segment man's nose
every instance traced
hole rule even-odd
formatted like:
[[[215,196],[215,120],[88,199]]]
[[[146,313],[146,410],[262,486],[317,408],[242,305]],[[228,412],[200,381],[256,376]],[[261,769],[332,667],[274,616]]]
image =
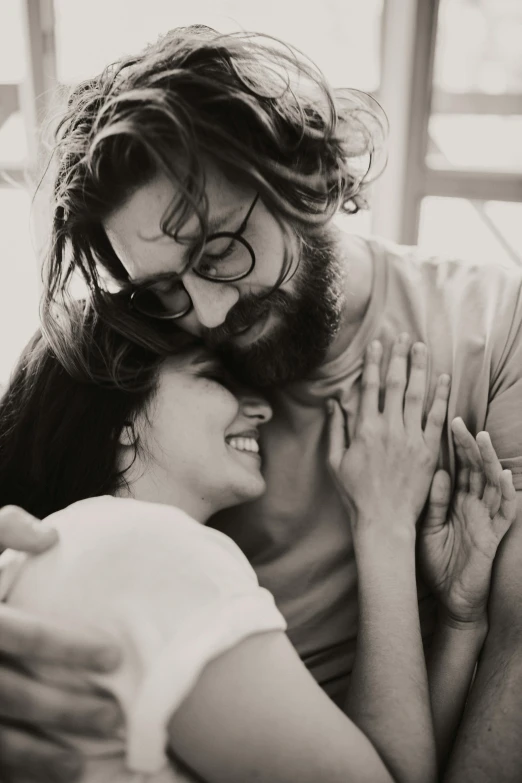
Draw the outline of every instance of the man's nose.
[[[252,393],[248,393],[241,396],[241,411],[247,418],[256,419],[256,424],[258,425],[266,423],[272,418],[272,409],[268,402],[264,398]]]
[[[183,283],[192,301],[195,313],[201,325],[209,329],[217,327],[223,324],[231,308],[235,305],[239,298],[239,292],[235,286],[224,283],[216,283],[205,280],[194,274],[189,273],[183,278]]]

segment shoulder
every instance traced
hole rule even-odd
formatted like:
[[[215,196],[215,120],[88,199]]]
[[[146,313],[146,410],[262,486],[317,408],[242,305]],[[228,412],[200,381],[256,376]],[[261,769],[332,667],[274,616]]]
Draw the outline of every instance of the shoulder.
[[[451,256],[433,255],[425,249],[415,246],[400,245],[379,237],[371,237],[366,240],[377,262],[385,262],[389,273],[393,275],[406,278],[410,276],[427,278],[448,295],[481,295],[490,300],[496,295],[515,294],[519,293],[522,286],[522,268],[500,264],[493,259],[488,264]]]
[[[225,586],[240,583],[257,585],[257,578],[247,559],[236,544],[226,535],[199,523],[179,508],[157,503],[142,502],[131,499],[105,496],[81,501],[49,517],[47,521],[56,526],[59,534],[59,543],[53,557],[69,567],[74,563],[79,572],[87,573],[95,562],[100,579],[104,573],[112,581],[132,580],[135,586],[149,574],[169,574],[170,581],[217,583]]]
[[[373,251],[376,269],[386,279],[386,307],[394,311],[399,307],[411,313],[414,321],[426,324],[427,338],[443,339],[475,349],[480,345],[491,354],[494,364],[498,361],[506,346],[510,344],[522,321],[522,268],[505,266],[497,263],[478,263],[463,259],[430,255],[419,248],[402,246],[380,239],[366,240]]]

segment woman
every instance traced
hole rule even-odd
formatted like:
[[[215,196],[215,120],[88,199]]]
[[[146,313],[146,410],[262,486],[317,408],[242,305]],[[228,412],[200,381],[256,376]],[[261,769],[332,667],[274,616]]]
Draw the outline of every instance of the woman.
[[[348,709],[354,722],[332,703],[308,673],[284,635],[285,622],[240,551],[227,537],[203,525],[218,509],[257,497],[264,489],[258,445],[260,426],[271,417],[267,404],[240,389],[205,352],[192,346],[161,362],[95,322],[82,349],[97,383],[72,381],[39,336],[22,361],[0,407],[0,503],[21,502],[39,516],[73,504],[51,517],[60,534],[60,546],[31,559],[14,559],[3,573],[2,589],[13,606],[72,624],[89,624],[115,635],[124,649],[124,664],[115,675],[75,678],[67,683],[74,688],[106,688],[118,698],[127,717],[126,733],[110,742],[73,740],[88,758],[86,781],[190,780],[223,781],[369,781],[436,781],[436,750],[417,608],[414,557],[417,519],[426,499],[435,469],[448,395],[449,377],[442,377],[424,430],[420,422],[426,378],[426,349],[420,343],[413,347],[407,383],[408,352],[404,338],[395,344],[383,414],[378,407],[380,344],[369,346],[364,373],[364,390],[356,436],[346,450],[343,416],[338,404],[331,401],[329,463],[345,499],[356,511],[353,530],[360,584],[360,635]],[[487,436],[477,439],[484,467],[471,483],[465,466],[460,475],[460,500],[453,505],[449,525],[474,534],[474,546],[460,552],[460,561],[448,564],[437,558],[436,533],[445,522],[448,500],[445,473],[437,473],[422,545],[432,586],[448,612],[460,588],[473,594],[478,610],[485,607],[493,554],[514,517],[514,492],[508,472],[502,472]],[[458,661],[444,661],[454,678],[452,695],[466,692],[477,651],[468,638]],[[97,356],[113,356],[125,381],[119,388],[100,385],[103,368],[93,367]],[[49,666],[38,675],[63,683],[64,673]],[[409,753],[412,737],[401,731],[414,717],[416,753]],[[402,698],[404,716],[397,713],[389,682]],[[463,458],[470,443],[456,425]]]

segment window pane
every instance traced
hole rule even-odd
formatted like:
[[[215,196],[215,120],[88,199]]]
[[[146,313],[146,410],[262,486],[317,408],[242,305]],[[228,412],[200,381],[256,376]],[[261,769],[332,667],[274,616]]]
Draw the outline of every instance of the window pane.
[[[3,0],[0,4],[0,84],[19,84],[25,77],[24,47],[21,5],[20,0]]]
[[[522,154],[520,148],[520,139],[522,135],[522,3],[517,0],[441,0],[438,25],[432,109],[433,113],[430,123],[430,143],[427,159],[428,164],[435,168],[510,171],[522,171]]]
[[[2,340],[0,355],[0,385],[5,383],[22,349],[38,326],[38,302],[39,298],[37,265],[32,245],[29,226],[30,204],[30,196],[23,190],[14,188],[0,187],[0,213],[2,217],[2,230],[0,234],[0,334],[9,335],[9,339]]]
[[[429,128],[431,143],[427,158],[428,165],[434,168],[469,170],[485,170],[501,172],[522,172],[522,115],[516,116],[482,115],[484,116],[435,114],[430,119]]]
[[[17,111],[9,115],[5,121],[0,123],[0,171],[2,167],[23,169],[26,163],[27,157],[27,137],[21,112]]]
[[[170,0],[149,0],[145,3],[118,0],[55,0],[58,78],[61,83],[74,83],[99,71],[110,62],[125,53],[134,53],[172,27],[198,23],[206,24],[224,33],[243,29],[275,35],[298,47],[321,67],[335,86],[350,86],[369,91],[375,91],[379,85],[380,59],[380,28],[383,0],[324,0],[320,3],[303,6],[300,0],[267,0],[257,3],[246,3],[242,0],[191,0],[190,4],[174,3]]]
[[[0,176],[2,167],[15,168],[23,168],[26,158],[26,137],[20,113],[19,98],[19,85],[25,77],[25,52],[22,31],[22,17],[20,0],[4,0],[0,5]]]
[[[484,202],[450,198],[428,197],[422,201],[419,237],[419,245],[431,253],[468,259],[481,263],[495,262],[505,265],[522,264],[522,204],[518,203],[489,201]]]

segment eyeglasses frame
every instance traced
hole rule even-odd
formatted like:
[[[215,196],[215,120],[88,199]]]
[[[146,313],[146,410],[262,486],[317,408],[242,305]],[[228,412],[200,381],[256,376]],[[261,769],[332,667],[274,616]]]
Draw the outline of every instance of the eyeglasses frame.
[[[242,235],[246,229],[249,220],[259,198],[259,193],[257,193],[246,215],[237,231],[233,232],[224,231],[215,233],[207,237],[207,242],[225,238],[237,241],[245,247],[251,256],[251,265],[247,271],[234,277],[223,278],[219,278],[215,276],[209,277],[202,274],[194,267],[192,271],[199,277],[210,282],[217,283],[233,283],[242,280],[252,273],[255,267],[256,262],[256,258],[254,250],[251,245]],[[149,313],[145,313],[136,306],[135,301],[136,297],[153,286],[157,282],[153,280],[136,287],[130,292],[128,302],[130,307],[141,315],[156,320],[176,320],[186,316],[193,308],[193,303],[191,298],[183,284],[181,278],[173,272],[172,277],[177,278],[187,294],[189,301],[187,309],[179,313],[162,315],[153,315]]]

